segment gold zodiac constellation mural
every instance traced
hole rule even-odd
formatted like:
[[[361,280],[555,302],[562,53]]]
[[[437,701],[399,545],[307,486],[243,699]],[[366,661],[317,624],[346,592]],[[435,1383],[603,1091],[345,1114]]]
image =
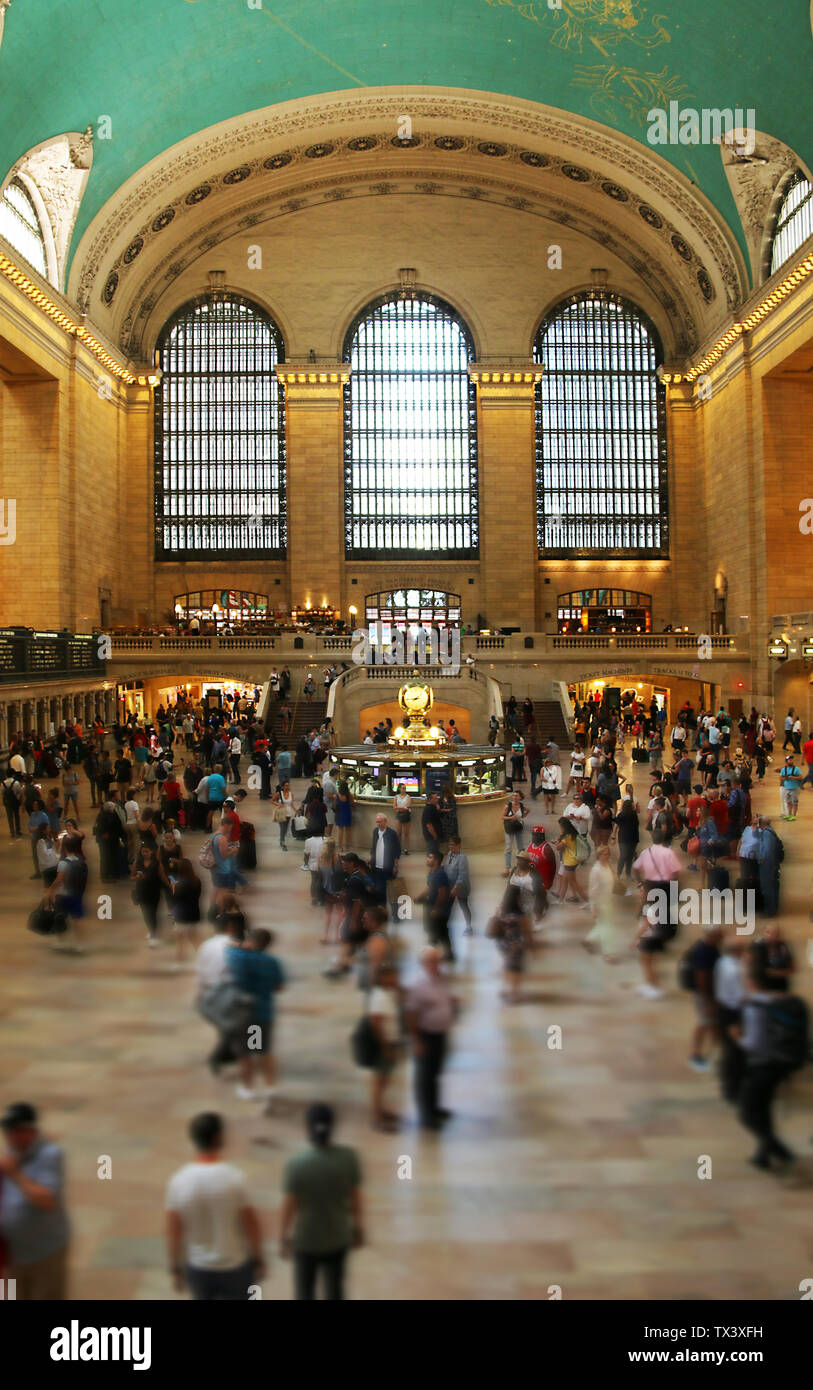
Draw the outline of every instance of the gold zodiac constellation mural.
[[[608,60],[605,64],[577,65],[574,70],[573,85],[591,89],[590,106],[601,119],[613,119],[620,107],[642,126],[646,124],[646,112],[654,106],[666,107],[669,100],[684,99],[689,91],[679,76],[670,75],[666,65],[659,71],[645,71],[611,62],[621,44],[630,44],[647,54],[672,40],[666,26],[667,16],[657,13],[648,18],[642,0],[562,0],[553,8],[543,0],[520,4],[517,0],[485,0],[492,7],[507,6],[548,33],[551,46],[579,55],[591,53],[590,46]]]

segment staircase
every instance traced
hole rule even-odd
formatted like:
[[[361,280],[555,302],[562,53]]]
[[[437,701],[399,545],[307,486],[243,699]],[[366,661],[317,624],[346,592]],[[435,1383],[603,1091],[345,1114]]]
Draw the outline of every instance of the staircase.
[[[279,743],[292,750],[303,734],[308,734],[314,729],[319,730],[326,716],[326,701],[314,698],[310,703],[301,696],[296,700],[290,699],[283,701],[275,700],[270,703],[266,720],[266,731],[274,733]],[[279,710],[282,704],[287,704],[292,710],[292,724],[287,734],[283,734]]]
[[[572,747],[560,705],[558,700],[535,700],[534,705],[536,728],[543,751],[547,742],[552,739],[560,749]]]

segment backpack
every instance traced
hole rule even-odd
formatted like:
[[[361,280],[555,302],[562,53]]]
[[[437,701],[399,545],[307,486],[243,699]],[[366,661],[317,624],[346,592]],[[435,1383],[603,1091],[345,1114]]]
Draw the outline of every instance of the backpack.
[[[358,1021],[351,1036],[351,1048],[356,1065],[369,1069],[374,1067],[378,1062],[380,1051],[380,1041],[369,1016],[366,1012]]]
[[[591,852],[591,848],[587,837],[579,833],[576,838],[576,842],[574,851],[578,864],[584,864],[589,860]]]
[[[766,1011],[766,1031],[763,1052],[759,1054],[757,1059],[760,1064],[779,1066],[790,1072],[800,1069],[809,1060],[810,1048],[809,1023],[809,1011],[806,1002],[797,996],[787,995],[775,998],[762,1006]]]
[[[10,777],[3,782],[3,797],[4,803],[10,810],[19,807],[22,793],[22,789],[16,778]],[[15,791],[15,788],[20,789]]]
[[[87,885],[88,875],[88,866],[84,860],[68,860],[63,880],[63,888],[65,892],[80,898],[84,893]]]
[[[213,869],[217,862],[213,846],[214,836],[209,836],[199,851],[199,862],[201,866],[207,869]]]
[[[695,992],[695,970],[690,958],[691,952],[686,952],[681,958],[678,963],[677,972],[677,979],[678,987],[682,990],[690,992]]]

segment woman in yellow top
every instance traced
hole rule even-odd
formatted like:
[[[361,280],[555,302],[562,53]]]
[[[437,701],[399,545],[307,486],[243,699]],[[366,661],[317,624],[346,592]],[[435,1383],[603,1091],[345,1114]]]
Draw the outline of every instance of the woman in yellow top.
[[[562,832],[556,845],[561,857],[561,866],[563,874],[563,890],[560,902],[576,901],[585,907],[589,907],[588,901],[579,888],[576,876],[576,872],[580,861],[577,854],[578,833],[570,818],[563,817],[558,820]]]

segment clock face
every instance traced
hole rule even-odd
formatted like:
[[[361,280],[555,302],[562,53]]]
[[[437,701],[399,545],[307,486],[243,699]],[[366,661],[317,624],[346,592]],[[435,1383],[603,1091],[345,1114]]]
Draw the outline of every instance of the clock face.
[[[431,706],[433,701],[432,690],[427,686],[419,686],[414,685],[402,687],[399,693],[399,705],[411,716],[421,715],[426,713]]]

